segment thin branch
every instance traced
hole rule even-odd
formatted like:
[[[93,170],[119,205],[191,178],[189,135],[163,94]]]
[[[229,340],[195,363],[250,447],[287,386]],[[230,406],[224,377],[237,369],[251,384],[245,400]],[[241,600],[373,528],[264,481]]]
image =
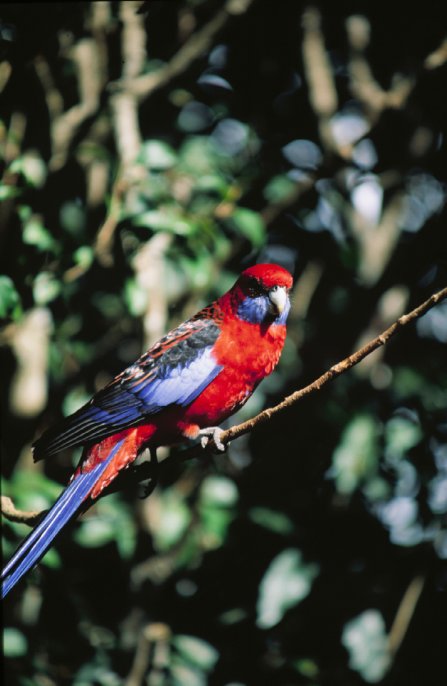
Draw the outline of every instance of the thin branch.
[[[11,522],[22,523],[30,526],[34,526],[45,511],[26,511],[18,510],[14,505],[13,501],[8,496],[1,496],[1,512],[3,516]]]
[[[384,345],[400,330],[411,322],[420,317],[437,304],[447,298],[447,286],[433,295],[412,311],[402,316],[387,329],[354,353],[333,366],[325,373],[310,384],[288,396],[276,406],[267,409],[250,419],[225,431],[219,438],[224,444],[240,436],[249,432],[259,425],[269,421],[272,417],[290,407],[297,402],[310,394],[319,390],[330,381],[357,364],[373,351]]]
[[[447,298],[447,286],[432,295],[420,305],[408,313],[402,316],[383,332],[354,353],[333,366],[325,373],[308,385],[288,396],[276,406],[265,410],[254,417],[223,432],[219,439],[225,444],[249,432],[268,421],[274,416],[287,409],[305,397],[319,390],[329,382],[357,364],[375,350],[386,344],[396,333],[420,317],[437,304]],[[37,513],[22,513],[16,510],[9,498],[2,498],[1,510],[5,517],[13,521],[20,521],[15,517],[20,516],[21,522],[33,524]],[[182,459],[189,459],[204,452],[200,445],[186,451],[182,455]],[[29,515],[33,516],[33,522],[28,521]],[[213,446],[210,442],[208,449],[212,450]]]
[[[208,23],[190,37],[166,65],[155,71],[132,79],[124,79],[110,84],[110,90],[118,91],[124,88],[128,93],[132,93],[142,100],[148,97],[156,90],[164,86],[173,79],[188,69],[191,64],[209,49],[215,36],[224,28],[231,16],[245,13],[253,2],[253,0],[227,0],[223,8],[216,13]]]
[[[338,104],[338,97],[333,72],[325,45],[324,37],[321,26],[321,13],[315,6],[309,6],[302,15],[303,36],[302,45],[303,65],[309,89],[309,100],[318,120],[321,141],[326,149],[331,151],[337,148],[330,129],[330,120],[337,110]]]
[[[426,579],[424,575],[417,575],[412,580],[407,588],[399,606],[388,636],[388,646],[391,656],[395,655],[399,649],[404,639],[413,616],[421,594],[424,588]]]

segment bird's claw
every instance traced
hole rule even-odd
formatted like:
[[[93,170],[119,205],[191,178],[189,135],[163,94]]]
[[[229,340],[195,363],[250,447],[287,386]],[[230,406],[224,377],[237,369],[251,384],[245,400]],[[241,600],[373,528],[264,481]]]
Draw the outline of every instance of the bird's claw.
[[[225,431],[219,427],[208,427],[199,431],[200,441],[202,448],[206,448],[210,441],[213,441],[216,447],[219,452],[225,452],[228,446],[222,442],[221,437]]]
[[[147,458],[144,466],[150,466],[151,471],[151,475],[146,479],[141,481],[139,485],[139,491],[138,498],[143,499],[147,498],[154,490],[157,485],[158,481],[158,469],[159,465],[156,452],[156,448],[149,448],[150,460],[148,463]],[[140,464],[140,468],[144,465]]]

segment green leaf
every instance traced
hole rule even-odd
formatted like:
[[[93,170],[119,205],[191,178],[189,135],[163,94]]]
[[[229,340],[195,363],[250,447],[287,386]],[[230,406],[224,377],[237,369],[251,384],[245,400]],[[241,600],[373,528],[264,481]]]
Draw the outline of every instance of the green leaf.
[[[75,539],[77,543],[83,547],[90,548],[100,547],[109,543],[115,540],[116,534],[111,522],[98,516],[90,516],[83,520],[81,525],[75,534]]]
[[[257,606],[257,625],[263,629],[267,629],[275,625],[281,620],[288,609],[294,606],[306,597],[311,589],[312,583],[319,571],[318,565],[303,563],[301,552],[296,549],[286,549],[273,559],[266,572],[260,584]]]
[[[68,416],[72,414],[82,407],[86,403],[89,401],[91,396],[87,392],[84,386],[77,386],[69,391],[65,397],[63,401],[62,408],[64,416]]]
[[[35,153],[28,152],[15,159],[10,166],[10,171],[14,173],[18,173],[22,174],[28,184],[35,188],[41,188],[45,183],[47,176],[47,169],[45,163],[40,156]]]
[[[90,267],[93,262],[94,258],[94,252],[91,246],[81,246],[75,251],[73,255],[75,263],[81,267],[86,270]]]
[[[32,217],[24,226],[22,235],[24,243],[36,247],[39,251],[44,252],[48,251],[57,252],[58,246],[57,242],[54,239],[38,217]]]
[[[180,150],[180,163],[182,168],[186,171],[191,172],[197,177],[215,172],[217,165],[217,161],[215,151],[211,148],[208,136],[191,136],[185,140]]]
[[[235,515],[235,508],[238,498],[238,491],[236,486],[233,481],[225,477],[219,476],[210,476],[205,479],[202,485],[200,493],[199,506],[200,518],[202,529],[202,545],[209,550],[220,546],[225,539],[229,526],[233,520]]]
[[[207,642],[200,638],[188,635],[175,635],[172,641],[173,645],[181,655],[185,659],[193,665],[205,671],[210,671],[214,666],[218,658],[218,653],[216,649]]]
[[[10,495],[18,508],[23,510],[38,511],[50,508],[59,496],[62,490],[62,486],[39,472],[31,470],[21,470],[17,469],[7,485],[7,494]]]
[[[0,275],[0,317],[4,318],[5,317],[10,316],[17,317],[21,312],[20,297],[11,278],[5,275]]]
[[[184,501],[178,494],[171,490],[169,490],[160,495],[159,503],[160,509],[159,521],[154,536],[154,542],[157,549],[163,551],[169,549],[179,541],[191,521],[191,513]]]
[[[260,507],[254,507],[249,510],[249,518],[255,523],[267,529],[276,533],[286,535],[291,533],[294,529],[293,522],[285,514],[268,508]]]
[[[352,419],[343,432],[340,442],[333,455],[330,475],[334,477],[337,489],[341,494],[350,494],[362,483],[375,474],[378,460],[377,427],[375,419],[369,415],[357,415]]]
[[[268,182],[264,190],[264,196],[269,203],[277,203],[291,195],[291,194],[296,188],[296,183],[285,175],[277,175]]]
[[[101,547],[110,543],[115,543],[122,558],[127,560],[133,555],[136,544],[136,531],[134,519],[125,503],[115,493],[97,503],[94,515],[83,519],[80,527],[76,530],[75,539],[78,544],[87,548]]]
[[[28,645],[26,637],[18,629],[10,627],[5,627],[3,635],[3,649],[5,657],[13,658],[20,657],[27,654],[28,649]]]
[[[34,300],[37,305],[45,305],[54,300],[59,294],[61,290],[61,284],[51,272],[40,272],[35,278],[33,286],[33,292]]]
[[[318,667],[316,663],[312,660],[307,658],[303,658],[297,660],[292,663],[295,669],[301,674],[306,677],[310,679],[317,677],[318,673]]]
[[[387,460],[393,462],[400,460],[410,449],[420,442],[422,438],[422,431],[420,425],[406,418],[397,416],[388,421],[385,428],[385,443],[386,441],[385,455]]]
[[[236,504],[238,497],[238,491],[234,482],[226,477],[220,476],[209,476],[204,481],[201,488],[200,495],[202,504],[210,505],[216,507],[231,507]]]
[[[133,220],[133,224],[137,226],[147,227],[155,231],[167,231],[179,235],[188,236],[195,227],[194,223],[179,217],[177,213],[165,210],[150,210],[148,211],[136,216]]]
[[[173,167],[177,162],[177,155],[171,146],[164,142],[157,140],[147,140],[143,145],[141,156],[145,165],[152,169],[161,171]]]
[[[22,192],[17,187],[8,184],[0,183],[0,201],[2,201],[19,196]]]
[[[261,248],[265,241],[265,226],[261,216],[257,213],[249,209],[240,207],[235,209],[229,221],[234,230],[250,241],[254,247]]]
[[[77,201],[68,201],[63,204],[60,209],[60,222],[65,231],[75,238],[78,238],[80,232],[82,232],[86,224],[86,212],[84,207]]]
[[[388,649],[388,642],[384,620],[378,610],[370,609],[346,623],[342,633],[342,642],[348,651],[350,657],[349,662],[350,667],[359,673],[366,682],[375,683],[381,681],[390,667],[391,661]]]
[[[131,314],[136,317],[143,315],[146,310],[148,301],[148,292],[133,278],[131,278],[126,281],[124,289],[124,298],[128,309]]]

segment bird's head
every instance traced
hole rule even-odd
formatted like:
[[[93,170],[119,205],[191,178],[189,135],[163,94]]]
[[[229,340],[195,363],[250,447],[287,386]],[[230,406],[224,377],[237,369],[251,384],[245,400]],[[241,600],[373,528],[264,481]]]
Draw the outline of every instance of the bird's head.
[[[293,282],[292,277],[288,271],[276,264],[258,264],[247,269],[242,273],[229,293],[232,312],[239,318],[252,324],[285,324],[290,308],[289,292]]]

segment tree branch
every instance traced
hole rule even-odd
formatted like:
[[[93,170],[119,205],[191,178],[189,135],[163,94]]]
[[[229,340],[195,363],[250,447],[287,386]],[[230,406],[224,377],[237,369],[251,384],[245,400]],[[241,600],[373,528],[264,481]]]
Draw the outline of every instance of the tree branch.
[[[447,298],[447,286],[433,295],[412,311],[402,316],[387,329],[354,353],[333,366],[326,372],[310,384],[294,392],[277,405],[267,409],[250,419],[225,431],[219,438],[224,444],[249,432],[259,425],[269,421],[272,417],[288,408],[308,395],[319,390],[330,381],[357,364],[373,351],[386,344],[395,333],[411,322],[420,317],[438,303]]]
[[[330,381],[357,364],[375,350],[386,344],[396,333],[420,317],[437,304],[447,298],[447,286],[432,295],[420,305],[398,319],[388,328],[354,353],[331,367],[329,370],[308,385],[294,392],[274,407],[266,409],[254,417],[223,432],[220,439],[224,444],[249,432],[268,421],[274,416],[287,409],[303,398],[319,390]],[[10,499],[3,496],[1,500],[1,512],[7,519],[33,525],[40,513],[28,513],[17,510]],[[201,446],[196,446],[190,450],[185,451],[182,455],[182,459],[189,459],[203,453]],[[207,449],[212,450],[214,446],[211,441]],[[148,476],[146,471],[144,479]],[[138,473],[137,467],[134,473]]]
[[[133,78],[127,78],[111,83],[109,87],[111,91],[119,91],[123,88],[128,92],[143,100],[150,96],[154,91],[164,86],[180,74],[187,70],[191,64],[209,49],[216,34],[222,30],[231,16],[245,13],[253,2],[253,0],[227,0],[223,7],[213,16],[211,20],[189,38],[186,42],[171,59],[169,62],[156,71]]]

